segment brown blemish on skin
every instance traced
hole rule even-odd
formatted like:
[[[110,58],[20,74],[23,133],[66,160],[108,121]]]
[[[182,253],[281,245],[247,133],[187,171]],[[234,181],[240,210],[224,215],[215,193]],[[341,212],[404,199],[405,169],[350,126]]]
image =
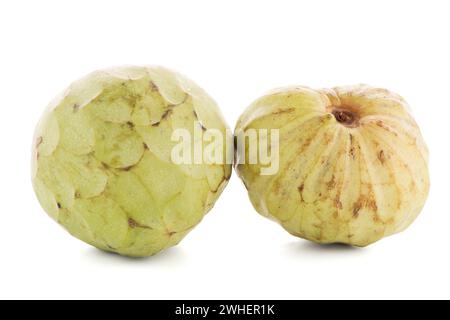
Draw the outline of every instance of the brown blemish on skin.
[[[350,136],[350,149],[349,154],[354,160],[356,156],[355,150],[356,151],[354,144],[354,137],[351,133]]]
[[[80,105],[78,104],[74,104],[72,108],[73,108],[73,112],[76,113],[79,111],[80,107]]]
[[[225,182],[229,181],[229,179],[226,179],[228,178],[224,176],[220,182],[217,186],[217,188],[212,190],[210,188],[210,192],[214,194],[215,194],[219,191],[221,187]]]
[[[131,129],[133,129],[135,126],[133,122],[129,121],[128,123],[127,121],[127,126]]]
[[[59,210],[60,208],[61,210],[62,206],[58,201],[57,206]]]
[[[75,196],[76,199],[80,199],[81,197],[81,195],[79,191],[76,191],[74,196]]]
[[[138,223],[134,220],[130,218],[129,217],[128,222],[129,227],[133,229],[138,227]]]
[[[378,207],[376,202],[375,200],[371,200],[366,203],[366,206],[373,211],[376,212],[378,211]]]
[[[119,170],[127,172],[131,170],[135,165],[133,165],[123,168],[122,168]]]
[[[172,108],[170,108],[164,112],[161,118],[161,120],[151,125],[154,127],[156,127],[160,125],[162,121],[168,118],[173,111]]]
[[[376,214],[378,211],[378,207],[376,202],[373,198],[369,198],[362,196],[361,196],[358,201],[354,204],[353,211],[353,215],[356,219],[359,215],[359,214],[363,207],[367,208],[374,212]]]
[[[311,144],[313,140],[313,138],[311,137],[309,138],[305,141],[305,143],[300,147],[302,148],[300,148],[298,153],[300,154],[304,152]]]
[[[378,154],[378,158],[381,163],[384,164],[385,164],[386,160],[386,156],[384,150],[381,150]]]
[[[303,202],[304,202],[303,193],[305,187],[303,183],[302,185],[298,187],[298,190],[300,194],[301,200]]]
[[[358,218],[360,212],[363,206],[363,204],[361,200],[359,200],[354,204],[353,211],[353,216],[354,218]]]
[[[159,89],[153,81],[150,81],[150,88],[152,92],[159,92]]]
[[[173,112],[171,111],[173,110],[169,109],[167,110],[166,110],[162,116],[162,118],[160,119],[164,120],[168,118],[168,116]]]
[[[139,228],[148,229],[152,229],[152,228],[140,224],[133,219],[131,218],[128,219],[128,224],[131,229]]]
[[[327,183],[327,186],[328,190],[331,190],[335,188],[336,186],[336,179],[334,175],[333,175],[332,179]]]
[[[380,120],[376,122],[376,125],[381,128],[391,133],[395,136],[398,137],[398,133],[393,130],[387,125],[382,121]]]
[[[376,213],[373,218],[373,221],[376,223],[382,223],[382,221],[378,215]]]
[[[295,111],[295,108],[290,108],[286,109],[281,109],[276,111],[271,114],[275,115],[279,115],[282,114],[291,113]]]
[[[354,160],[355,158],[355,149],[353,146],[350,150],[349,154]]]
[[[109,169],[109,165],[103,162],[101,162],[101,164],[104,170],[105,169]]]
[[[193,109],[194,118],[196,119],[200,126],[202,130],[202,131],[206,132],[207,130],[207,129],[201,122],[196,111],[194,110]]]

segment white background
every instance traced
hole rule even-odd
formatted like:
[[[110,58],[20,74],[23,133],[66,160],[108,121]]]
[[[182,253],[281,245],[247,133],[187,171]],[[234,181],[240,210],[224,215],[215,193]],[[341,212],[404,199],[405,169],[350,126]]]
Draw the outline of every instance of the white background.
[[[0,216],[0,298],[144,298],[148,299],[247,298],[450,298],[450,178],[449,174],[450,94],[450,4],[448,0],[438,1],[318,1],[232,1],[170,1],[115,1],[7,0],[0,2]],[[321,247],[290,236],[274,223],[259,216],[248,201],[245,189],[235,175],[214,209],[196,229],[177,247],[149,259],[133,260],[100,252],[72,238],[47,217],[39,205],[31,188],[29,162],[34,127],[47,103],[74,80],[96,69],[123,64],[158,64],[180,71],[202,86],[217,100],[231,128],[247,105],[266,91],[275,87],[296,84],[320,88],[362,82],[390,89],[403,95],[411,104],[431,151],[432,191],[425,210],[409,230],[364,249],[337,247]]]

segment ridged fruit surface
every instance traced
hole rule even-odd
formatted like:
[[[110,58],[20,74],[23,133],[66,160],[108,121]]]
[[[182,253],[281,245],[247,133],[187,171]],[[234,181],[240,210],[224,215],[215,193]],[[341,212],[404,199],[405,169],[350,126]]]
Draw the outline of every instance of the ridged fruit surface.
[[[160,67],[124,67],[96,72],[73,84],[51,104],[37,127],[33,158],[33,185],[41,205],[50,216],[76,237],[100,249],[134,257],[148,256],[179,243],[201,220],[212,207],[229,180],[231,173],[231,165],[200,164],[196,165],[175,165],[171,159],[171,152],[176,143],[170,140],[174,129],[186,129],[193,135],[194,126],[220,130],[225,136],[227,127],[214,101],[199,87],[181,75]]]
[[[424,206],[429,190],[428,152],[420,131],[405,100],[399,96],[386,90],[362,85],[323,90],[314,90],[303,87],[292,87],[277,90],[257,100],[242,116],[237,125],[236,132],[247,132],[251,129],[280,129],[279,153],[280,169],[275,175],[261,175],[261,165],[244,164],[242,160],[243,154],[237,154],[238,163],[236,169],[247,187],[251,201],[259,213],[278,222],[293,235],[320,243],[342,243],[357,246],[367,246],[387,236],[403,231],[415,220]]]

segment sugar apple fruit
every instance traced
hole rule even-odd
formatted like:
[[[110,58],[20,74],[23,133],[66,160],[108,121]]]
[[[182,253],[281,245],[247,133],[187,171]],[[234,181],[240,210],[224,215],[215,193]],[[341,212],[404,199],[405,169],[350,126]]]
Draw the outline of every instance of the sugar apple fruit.
[[[358,85],[325,90],[314,90],[304,87],[283,88],[270,93],[256,101],[241,117],[236,128],[236,133],[247,134],[250,130],[279,129],[279,146],[269,145],[269,150],[279,148],[279,170],[273,175],[261,175],[263,167],[260,163],[252,164],[245,161],[249,148],[248,143],[244,144],[242,150],[238,149],[236,169],[248,190],[251,201],[259,213],[278,222],[291,234],[320,243],[340,243],[358,246],[367,246],[384,237],[403,231],[415,220],[424,206],[429,190],[428,151],[420,131],[405,100],[399,96],[386,90],[363,85]]]
[[[225,136],[230,134],[218,108],[213,100],[193,82],[178,74],[161,67],[121,67],[93,73],[73,84],[51,104],[38,126],[34,145],[32,182],[41,205],[50,216],[77,238],[100,249],[132,257],[150,256],[179,243],[202,219],[213,206],[229,180],[232,168],[227,163],[174,164],[171,158],[171,150],[177,144],[170,138],[175,129],[183,129],[193,133],[195,127],[220,130]]]

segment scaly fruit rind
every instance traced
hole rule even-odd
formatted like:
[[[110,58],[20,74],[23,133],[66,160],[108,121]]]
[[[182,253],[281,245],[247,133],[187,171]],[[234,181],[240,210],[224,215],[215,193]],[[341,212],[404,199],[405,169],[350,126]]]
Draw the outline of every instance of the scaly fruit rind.
[[[95,72],[71,85],[67,90],[52,102],[39,124],[36,133],[33,156],[33,185],[41,205],[50,216],[76,237],[100,249],[134,257],[150,256],[180,242],[183,237],[199,223],[218,198],[230,178],[231,166],[227,164],[174,165],[170,157],[172,148],[177,142],[170,141],[174,129],[185,129],[192,133],[195,125],[220,130],[224,136],[230,135],[224,120],[215,102],[200,88],[187,78],[161,67],[122,67]]]

